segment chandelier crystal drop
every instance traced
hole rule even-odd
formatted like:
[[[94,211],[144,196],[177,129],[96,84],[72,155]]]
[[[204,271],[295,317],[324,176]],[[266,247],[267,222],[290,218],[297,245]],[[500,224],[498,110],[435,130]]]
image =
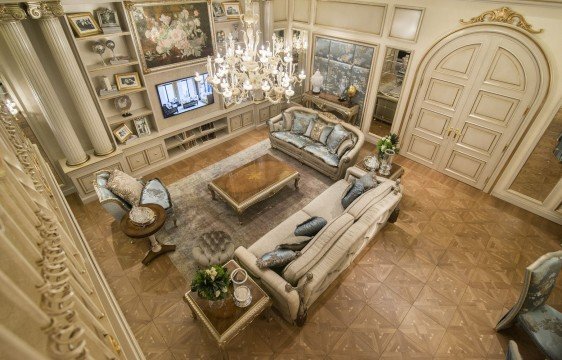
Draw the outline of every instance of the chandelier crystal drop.
[[[271,40],[260,46],[259,15],[254,12],[251,0],[245,0],[245,13],[240,17],[243,24],[243,45],[235,42],[232,34],[228,34],[224,55],[217,51],[217,55],[214,59],[210,57],[207,58],[207,80],[215,92],[223,96],[226,107],[250,100],[254,101],[266,99],[272,103],[279,103],[285,99],[288,103],[295,93],[294,89],[296,85],[301,85],[306,76],[303,70],[295,74],[296,65],[293,58],[293,52],[299,54],[307,49],[308,45],[306,40],[297,36],[286,42],[274,35]],[[199,82],[204,79],[200,74],[196,73],[195,80]]]

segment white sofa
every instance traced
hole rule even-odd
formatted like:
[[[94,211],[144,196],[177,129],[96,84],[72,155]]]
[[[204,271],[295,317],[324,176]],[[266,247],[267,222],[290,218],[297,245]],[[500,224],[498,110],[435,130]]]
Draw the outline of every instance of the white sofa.
[[[240,247],[235,250],[235,257],[241,266],[249,272],[271,296],[275,306],[287,321],[300,326],[304,324],[308,309],[322,293],[355,258],[362,249],[387,222],[395,222],[398,215],[398,205],[402,197],[401,188],[398,182],[377,177],[381,183],[375,188],[363,194],[344,210],[341,204],[341,199],[353,177],[358,178],[366,173],[354,166],[347,170],[345,178],[336,182],[301,210],[291,216],[254,243],[248,248]],[[310,242],[302,251],[300,256],[284,268],[281,275],[270,269],[259,269],[255,261],[265,253],[271,251],[278,245],[285,242],[288,236],[292,235],[297,225],[314,216],[321,216],[329,222]]]

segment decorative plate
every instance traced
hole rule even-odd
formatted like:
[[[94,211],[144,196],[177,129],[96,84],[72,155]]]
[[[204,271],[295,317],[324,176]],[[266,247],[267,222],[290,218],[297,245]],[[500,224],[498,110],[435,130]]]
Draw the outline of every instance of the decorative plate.
[[[151,209],[147,207],[139,206],[134,206],[129,214],[129,218],[134,225],[141,226],[147,226],[151,224],[156,220],[156,216],[155,212]]]

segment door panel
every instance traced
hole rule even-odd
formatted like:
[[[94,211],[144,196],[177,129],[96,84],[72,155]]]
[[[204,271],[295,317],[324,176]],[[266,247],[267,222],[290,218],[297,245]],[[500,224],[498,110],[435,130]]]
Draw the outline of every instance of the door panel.
[[[451,110],[455,110],[458,103],[463,90],[463,86],[449,82],[444,81],[436,79],[431,79],[427,93],[426,101],[440,107],[444,107]]]
[[[466,121],[463,129],[460,134],[457,144],[465,149],[472,150],[486,156],[490,156],[495,149],[498,142],[502,134]]]
[[[434,163],[440,147],[440,144],[415,135],[413,135],[408,147],[406,151],[413,156],[426,163],[432,164]]]
[[[477,97],[470,115],[482,120],[501,126],[506,127],[509,125],[509,121],[512,117],[513,113],[519,104],[519,100],[496,94],[484,91],[479,91]]]
[[[523,71],[521,64],[513,54],[505,49],[500,47],[496,53],[491,66],[486,76],[485,82],[496,86],[523,91],[525,90],[525,85],[526,81],[525,76],[525,71]]]
[[[441,73],[460,77],[466,79],[470,77],[475,61],[477,57],[477,53],[480,48],[480,44],[472,44],[460,48],[447,56],[436,66],[436,71]]]
[[[461,179],[463,181],[473,185],[477,183],[485,165],[485,162],[477,158],[455,150],[453,150],[450,157],[448,158],[448,162],[445,167],[445,173],[450,176]]]
[[[444,139],[446,135],[447,130],[450,125],[451,118],[450,117],[428,109],[421,109],[415,128],[420,131],[427,133],[429,135],[433,135],[442,139]]]

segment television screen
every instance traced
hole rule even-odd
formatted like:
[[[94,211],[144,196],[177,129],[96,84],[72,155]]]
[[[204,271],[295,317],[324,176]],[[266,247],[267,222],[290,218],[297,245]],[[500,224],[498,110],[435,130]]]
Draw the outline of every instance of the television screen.
[[[209,74],[205,73],[200,75],[203,80],[197,83],[194,77],[190,77],[179,79],[174,81],[156,85],[157,90],[164,118],[168,118],[174,116],[196,109],[209,105],[214,103],[214,99],[212,87],[206,81]]]

